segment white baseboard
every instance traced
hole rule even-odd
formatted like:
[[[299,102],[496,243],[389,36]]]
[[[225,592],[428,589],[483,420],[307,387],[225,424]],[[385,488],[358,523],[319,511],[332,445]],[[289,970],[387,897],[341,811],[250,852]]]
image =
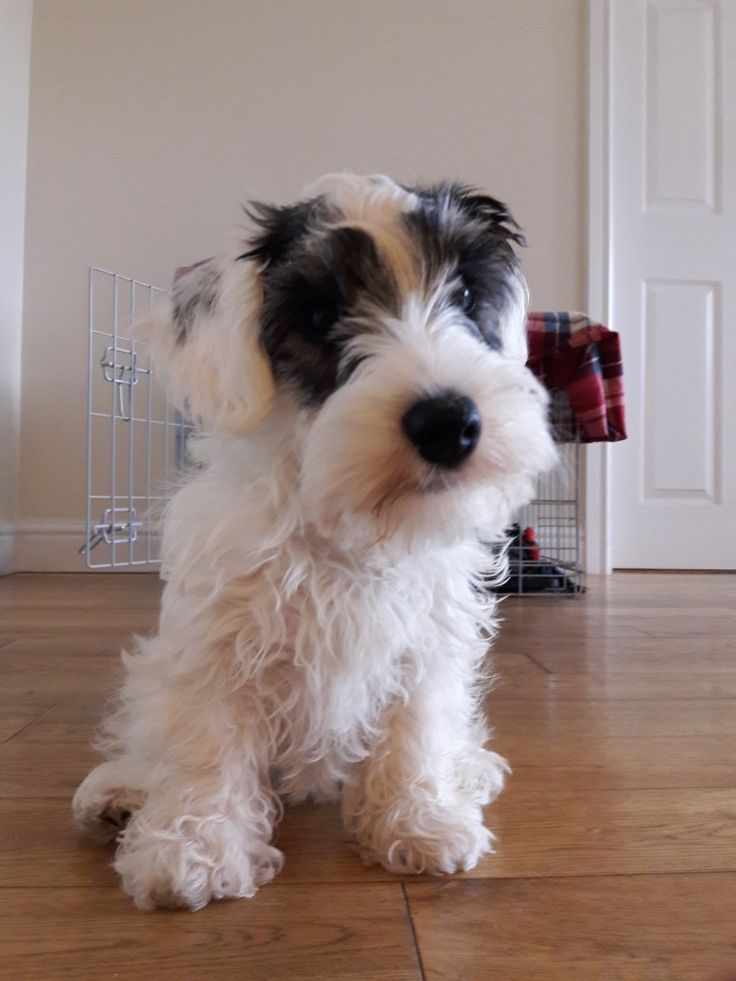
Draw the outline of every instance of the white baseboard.
[[[14,526],[6,522],[0,522],[0,575],[8,574],[14,570],[13,556],[14,548]]]
[[[19,572],[37,571],[50,572],[81,572],[86,570],[83,556],[78,554],[78,550],[84,540],[85,524],[80,521],[37,519],[17,521],[12,530],[13,553],[12,560],[12,571]]]
[[[13,525],[7,524],[0,526],[0,574],[12,572],[91,572],[98,571],[87,567],[84,556],[79,554],[79,549],[85,539],[85,523],[81,521],[42,519],[16,521]],[[99,569],[104,572],[140,572],[157,571],[158,565],[143,565],[130,568]]]

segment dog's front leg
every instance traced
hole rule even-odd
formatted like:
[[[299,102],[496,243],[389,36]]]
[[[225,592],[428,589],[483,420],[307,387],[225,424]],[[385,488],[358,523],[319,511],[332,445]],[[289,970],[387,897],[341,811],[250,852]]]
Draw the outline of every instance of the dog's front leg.
[[[356,841],[365,863],[378,863],[396,873],[447,873],[474,868],[480,857],[490,851],[493,838],[483,822],[482,806],[500,792],[508,766],[500,756],[484,749],[486,734],[482,718],[478,715],[471,683],[440,670],[427,674],[405,701],[390,708],[384,721],[385,736],[369,759],[356,766],[343,790],[343,818],[346,830]]]
[[[159,636],[142,642],[136,654],[126,657],[127,674],[118,711],[105,724],[111,759],[94,770],[80,787],[73,802],[77,823],[83,830],[109,820],[110,802],[132,799],[131,814],[119,835],[115,865],[125,889],[142,909],[158,906],[199,908],[214,898],[251,896],[280,870],[282,855],[269,843],[280,805],[269,779],[270,731],[259,700],[247,679],[243,681],[236,655],[236,633],[246,622],[237,608],[228,620],[222,611],[188,625],[186,630],[167,620]],[[128,779],[132,788],[141,788],[137,797],[125,789]]]
[[[258,735],[233,741],[233,724],[228,724],[226,712],[219,721],[213,712],[206,719],[188,718],[185,753],[170,752],[156,765],[143,806],[135,812],[120,835],[114,866],[121,876],[124,888],[140,908],[169,907],[199,908],[214,899],[254,896],[259,886],[269,881],[281,869],[283,855],[269,843],[279,804],[269,784],[265,757],[258,745]]]

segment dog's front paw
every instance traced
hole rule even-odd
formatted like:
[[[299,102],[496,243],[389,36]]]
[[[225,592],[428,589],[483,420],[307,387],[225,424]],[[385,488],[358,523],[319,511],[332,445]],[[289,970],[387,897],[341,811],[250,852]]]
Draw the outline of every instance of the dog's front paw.
[[[121,877],[124,890],[142,910],[150,910],[158,907],[200,909],[212,900],[251,897],[280,871],[284,857],[279,850],[261,840],[247,841],[247,833],[222,816],[195,819],[191,817],[181,818],[164,828],[151,827],[143,812],[131,821],[121,836],[119,848],[114,865]]]
[[[145,782],[137,768],[124,759],[104,762],[93,769],[75,793],[72,805],[74,821],[78,831],[86,837],[103,842],[111,840],[119,834],[133,813],[142,807],[146,798]]]
[[[398,821],[395,814],[388,820],[385,814],[377,818],[371,828],[364,828],[358,839],[359,853],[367,864],[379,863],[389,871],[400,874],[449,874],[460,871],[469,871],[475,867],[481,857],[492,850],[493,835],[483,824],[481,808],[464,807],[457,809],[426,803],[405,810]]]
[[[492,835],[481,823],[475,829],[460,825],[455,828],[449,826],[442,837],[424,836],[406,836],[395,841],[389,848],[386,859],[382,863],[390,872],[416,874],[426,872],[432,874],[450,874],[460,871],[467,872],[474,869],[481,857],[492,850]]]

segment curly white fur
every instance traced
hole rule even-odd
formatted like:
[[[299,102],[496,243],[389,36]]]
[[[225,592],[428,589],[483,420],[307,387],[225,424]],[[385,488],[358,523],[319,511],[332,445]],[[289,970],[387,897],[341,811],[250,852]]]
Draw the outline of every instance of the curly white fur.
[[[164,591],[159,632],[124,655],[126,678],[117,709],[102,727],[101,747],[108,760],[92,771],[74,796],[74,813],[80,829],[118,841],[115,863],[125,889],[144,910],[159,905],[197,908],[216,898],[250,896],[279,871],[284,857],[270,842],[284,801],[342,796],[344,824],[366,860],[399,872],[449,872],[471,869],[492,844],[481,810],[501,789],[508,765],[485,747],[487,732],[481,708],[489,637],[494,630],[493,599],[479,585],[494,561],[482,541],[499,540],[517,506],[530,496],[534,476],[554,459],[545,421],[546,396],[518,358],[525,295],[522,282],[504,328],[514,336],[514,357],[493,352],[472,336],[438,294],[406,289],[400,316],[381,316],[381,330],[359,335],[352,345],[361,365],[318,409],[300,407],[287,391],[277,391],[256,340],[260,285],[252,266],[223,259],[225,287],[214,313],[183,346],[172,338],[171,309],[160,316],[151,336],[179,394],[212,432],[197,439],[191,450],[199,465],[171,503],[164,522]],[[480,444],[461,473],[439,474],[413,454],[398,426],[402,411],[427,386],[459,388],[475,401],[484,420]],[[396,185],[351,178],[338,186],[342,212],[383,235],[410,196]]]

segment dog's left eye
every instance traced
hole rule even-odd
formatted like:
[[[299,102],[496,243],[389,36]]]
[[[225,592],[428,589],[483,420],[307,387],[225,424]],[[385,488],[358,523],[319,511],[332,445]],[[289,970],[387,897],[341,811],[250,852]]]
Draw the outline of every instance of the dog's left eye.
[[[473,292],[467,285],[463,284],[454,291],[451,297],[451,301],[453,305],[458,306],[466,313],[470,313],[475,305],[475,298]]]

